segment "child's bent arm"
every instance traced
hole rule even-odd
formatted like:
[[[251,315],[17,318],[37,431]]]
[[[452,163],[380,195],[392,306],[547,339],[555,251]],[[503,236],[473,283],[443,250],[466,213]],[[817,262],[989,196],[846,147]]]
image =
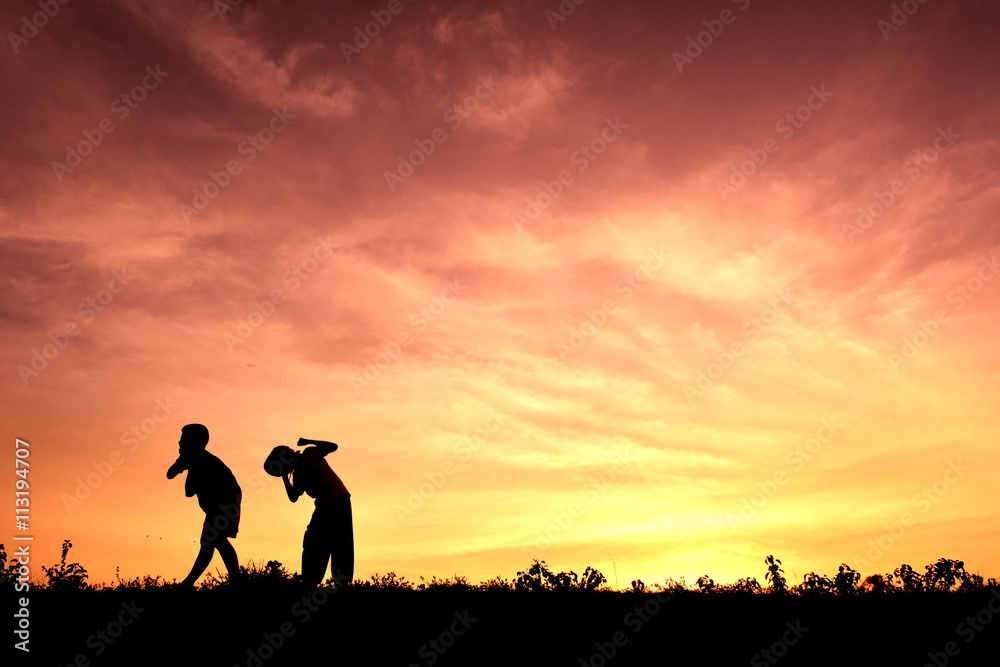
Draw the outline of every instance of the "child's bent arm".
[[[282,478],[287,496],[291,502],[296,502],[299,497],[302,493],[302,491],[294,488],[289,479],[288,475],[286,473]]]
[[[178,459],[171,465],[166,474],[167,478],[172,479],[178,475],[186,469],[186,464],[182,460],[183,457],[178,457]]]
[[[324,456],[338,449],[338,445],[327,441],[300,438],[297,443],[298,447],[311,445],[316,447]]]

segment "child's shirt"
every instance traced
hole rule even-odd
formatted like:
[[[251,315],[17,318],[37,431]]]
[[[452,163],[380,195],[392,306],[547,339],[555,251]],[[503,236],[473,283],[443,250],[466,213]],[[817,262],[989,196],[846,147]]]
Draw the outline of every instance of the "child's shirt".
[[[292,476],[294,487],[301,489],[311,497],[315,499],[315,505],[319,507],[342,495],[350,495],[344,484],[325,460],[325,456],[319,448],[312,446],[303,450],[300,457],[294,467]]]
[[[185,492],[187,496],[197,496],[200,507],[208,514],[218,513],[220,506],[234,504],[238,507],[241,500],[242,492],[235,477],[229,468],[219,458],[206,450],[181,456],[188,471],[185,483]]]

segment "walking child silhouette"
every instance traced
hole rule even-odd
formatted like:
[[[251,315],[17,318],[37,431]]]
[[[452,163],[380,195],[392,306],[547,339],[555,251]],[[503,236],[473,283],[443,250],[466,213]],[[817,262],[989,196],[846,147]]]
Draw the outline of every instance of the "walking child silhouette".
[[[228,539],[236,537],[239,527],[242,492],[231,470],[217,457],[205,450],[209,439],[208,429],[200,424],[190,424],[183,427],[179,445],[179,456],[167,472],[167,478],[172,479],[186,470],[185,493],[187,497],[197,496],[199,505],[206,515],[200,539],[200,549],[190,572],[180,585],[190,588],[207,568],[217,549],[227,569],[230,581],[237,581],[240,575],[236,551]]]

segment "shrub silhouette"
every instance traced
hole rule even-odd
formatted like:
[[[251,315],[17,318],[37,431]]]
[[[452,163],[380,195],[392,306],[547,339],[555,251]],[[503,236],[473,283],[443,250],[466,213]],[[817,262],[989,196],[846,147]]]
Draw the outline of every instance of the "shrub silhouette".
[[[3,544],[0,544],[0,587],[6,588],[8,587],[13,588],[20,575],[20,564],[16,558],[8,562],[8,557]]]
[[[833,580],[833,587],[838,595],[849,595],[857,593],[861,575],[846,564],[839,565],[838,573]]]
[[[818,575],[814,572],[810,572],[803,576],[803,582],[796,587],[794,592],[805,596],[824,594],[829,594],[834,592],[834,582],[827,577]]]
[[[155,576],[146,575],[141,577],[134,577],[131,579],[123,580],[120,575],[120,567],[116,567],[115,576],[116,584],[112,586],[108,585],[103,585],[101,590],[150,590],[164,587],[169,584],[159,575]]]
[[[783,575],[784,571],[780,568],[781,561],[774,558],[774,555],[770,555],[763,560],[768,566],[768,571],[766,578],[770,584],[773,593],[778,594],[784,594],[788,592],[787,582]]]
[[[742,578],[733,584],[720,587],[720,589],[728,592],[741,593],[757,594],[762,592],[762,588],[756,578],[750,577],[752,578]]]
[[[899,581],[903,591],[908,592],[920,592],[924,590],[924,578],[918,573],[908,564],[903,564],[894,570],[894,576]]]
[[[533,591],[554,590],[558,591],[579,590],[596,590],[606,582],[606,578],[600,571],[588,566],[585,570],[582,577],[578,576],[574,571],[554,573],[550,570],[544,560],[535,559],[532,564],[527,570],[518,572],[514,584],[515,591]]]
[[[51,567],[42,566],[42,570],[46,573],[48,580],[48,588],[55,590],[87,590],[91,588],[85,581],[89,576],[86,569],[78,563],[66,563],[67,556],[73,545],[67,538],[62,545],[62,553],[60,563]]]
[[[875,574],[867,577],[864,581],[865,589],[874,594],[886,594],[894,592],[895,589],[892,582],[893,578],[893,574]]]

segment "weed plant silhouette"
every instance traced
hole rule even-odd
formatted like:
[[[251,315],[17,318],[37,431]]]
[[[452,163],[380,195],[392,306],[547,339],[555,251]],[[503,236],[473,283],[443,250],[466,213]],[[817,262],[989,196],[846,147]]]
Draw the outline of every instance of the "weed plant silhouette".
[[[41,566],[48,579],[48,588],[52,590],[74,590],[78,591],[87,590],[91,588],[86,582],[89,576],[87,570],[78,563],[67,563],[66,560],[69,552],[73,545],[69,539],[63,540],[60,564],[49,567]]]

